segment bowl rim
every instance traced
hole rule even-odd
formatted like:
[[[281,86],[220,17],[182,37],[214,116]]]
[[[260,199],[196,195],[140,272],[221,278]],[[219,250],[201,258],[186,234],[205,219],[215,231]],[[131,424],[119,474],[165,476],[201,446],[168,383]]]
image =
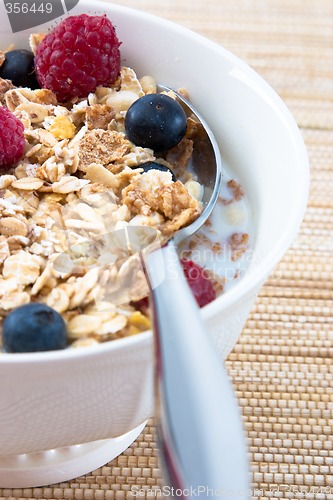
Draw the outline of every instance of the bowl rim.
[[[302,170],[303,174],[299,181],[298,188],[296,192],[297,200],[293,205],[293,209],[286,224],[286,229],[279,239],[277,244],[255,267],[255,274],[248,270],[237,284],[212,302],[201,309],[202,318],[206,320],[237,304],[238,300],[244,300],[260,287],[274,267],[281,259],[292,243],[301,225],[308,202],[310,179],[309,162],[304,140],[294,118],[284,102],[273,88],[253,69],[245,62],[218,43],[193,30],[172,21],[136,8],[129,7],[98,0],[93,0],[94,12],[103,11],[109,16],[115,13],[128,14],[165,27],[185,35],[215,51],[220,53],[236,67],[245,72],[248,77],[260,88],[275,110],[283,120],[293,142],[298,159],[298,167]],[[104,353],[116,352],[127,347],[134,348],[139,345],[150,344],[152,340],[152,330],[147,331],[131,336],[106,342],[83,348],[70,348],[62,350],[27,353],[0,353],[0,366],[6,364],[21,364],[59,362],[70,361],[74,359],[100,355]],[[85,5],[87,13],[91,8],[92,2],[88,0],[81,0],[77,6],[81,10]],[[74,8],[71,15],[76,15],[76,8]]]

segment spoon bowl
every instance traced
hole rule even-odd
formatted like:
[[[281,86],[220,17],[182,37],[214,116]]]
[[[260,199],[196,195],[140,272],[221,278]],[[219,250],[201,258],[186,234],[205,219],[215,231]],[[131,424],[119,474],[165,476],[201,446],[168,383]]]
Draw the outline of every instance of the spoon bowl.
[[[176,245],[197,232],[203,225],[210,215],[217,201],[221,187],[222,181],[222,160],[217,141],[214,135],[205,120],[189,101],[178,92],[160,83],[157,88],[159,92],[173,92],[176,96],[177,101],[180,103],[187,117],[193,119],[197,125],[197,130],[194,138],[193,151],[192,157],[190,162],[189,169],[195,178],[201,185],[203,189],[202,203],[203,207],[201,215],[189,225],[181,229],[174,235],[173,239]]]

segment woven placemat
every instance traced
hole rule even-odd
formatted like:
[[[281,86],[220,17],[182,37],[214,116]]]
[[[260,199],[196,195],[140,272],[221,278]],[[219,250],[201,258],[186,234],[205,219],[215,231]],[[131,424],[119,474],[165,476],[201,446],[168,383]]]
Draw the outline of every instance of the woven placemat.
[[[243,414],[251,461],[253,498],[296,498],[333,499],[333,307],[333,96],[333,0],[171,0],[160,2],[153,0],[119,0],[114,2],[138,8],[170,19],[201,33],[223,45],[256,69],[277,91],[295,116],[307,146],[311,167],[311,191],[307,213],[296,242],[264,286],[242,334],[227,363]],[[134,498],[133,489],[142,493],[141,498],[161,497],[156,490],[154,497],[151,490],[161,487],[153,422],[151,421],[134,444],[115,460],[90,474],[67,483],[41,488],[18,490],[0,489],[0,498],[69,499],[99,500]]]

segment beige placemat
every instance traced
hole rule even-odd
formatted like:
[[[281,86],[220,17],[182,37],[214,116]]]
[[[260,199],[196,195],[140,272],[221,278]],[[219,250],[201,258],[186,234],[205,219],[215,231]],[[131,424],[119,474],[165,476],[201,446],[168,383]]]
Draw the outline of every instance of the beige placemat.
[[[332,437],[333,415],[333,313],[332,308],[333,286],[333,0],[182,0],[163,0],[119,0],[114,3],[138,8],[170,19],[201,33],[222,44],[256,69],[282,97],[294,115],[305,139],[311,164],[312,183],[308,210],[297,240],[264,287],[241,336],[227,363],[243,414],[251,461],[253,498],[333,499],[333,441]],[[97,500],[135,498],[132,489],[143,494],[138,498],[154,498],[152,490],[161,487],[157,458],[153,423],[151,420],[145,430],[133,445],[114,461],[88,475],[69,482],[42,488],[18,490],[0,489],[0,498],[69,499]]]

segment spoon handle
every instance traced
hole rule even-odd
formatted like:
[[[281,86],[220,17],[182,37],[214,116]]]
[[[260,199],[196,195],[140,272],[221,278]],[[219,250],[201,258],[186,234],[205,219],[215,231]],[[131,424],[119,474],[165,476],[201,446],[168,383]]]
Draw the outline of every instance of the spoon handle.
[[[166,481],[171,486],[185,490],[190,488],[198,496],[205,497],[212,490],[221,498],[227,499],[236,496],[241,499],[249,498],[248,470],[247,455],[240,415],[229,379],[220,358],[214,348],[202,320],[198,306],[183,274],[174,243],[171,241],[164,247],[145,256],[145,271],[151,287],[151,300],[153,312],[155,348],[155,389],[157,430],[162,461]],[[161,261],[164,267],[164,279],[161,279]],[[184,496],[189,496],[186,490]]]

